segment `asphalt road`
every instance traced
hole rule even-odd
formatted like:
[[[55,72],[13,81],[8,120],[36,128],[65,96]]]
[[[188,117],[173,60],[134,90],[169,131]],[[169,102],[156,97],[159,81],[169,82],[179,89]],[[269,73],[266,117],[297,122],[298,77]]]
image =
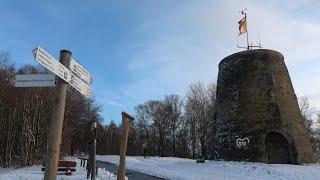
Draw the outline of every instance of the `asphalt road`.
[[[139,172],[126,169],[126,176],[127,176],[129,180],[163,180],[163,178],[161,178],[149,175]],[[100,168],[104,168],[110,172],[117,174],[118,170],[118,165],[103,161],[97,161],[97,166]]]

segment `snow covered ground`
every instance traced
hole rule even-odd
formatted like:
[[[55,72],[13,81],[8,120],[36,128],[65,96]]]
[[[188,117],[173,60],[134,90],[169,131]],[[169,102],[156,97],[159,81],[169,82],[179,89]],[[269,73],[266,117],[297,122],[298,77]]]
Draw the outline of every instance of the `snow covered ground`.
[[[34,165],[36,166],[32,166],[23,168],[13,169],[15,168],[0,168],[0,180],[42,180],[43,178],[43,171],[41,171],[41,166],[37,165]],[[57,179],[58,180],[85,180],[86,178],[86,172],[85,168],[80,166],[80,162],[78,159],[68,158],[66,159],[70,160],[74,160],[77,161],[77,167],[76,172],[73,172],[71,176],[67,176],[62,172],[58,172]],[[115,175],[109,172],[104,169],[99,168],[98,171],[97,180],[115,180],[117,179]]]
[[[243,162],[209,161],[204,163],[198,164],[193,160],[181,158],[165,157],[160,158],[158,157],[151,157],[148,159],[139,156],[137,157],[127,156],[127,168],[133,170],[160,177],[169,179],[204,180],[218,180],[226,179],[230,180],[235,179],[240,180],[244,179],[265,180],[278,180],[276,179],[285,180],[320,180],[320,164],[304,165],[290,165],[270,164]],[[43,173],[41,170],[41,166],[29,166],[31,167],[19,168],[20,169],[8,168],[4,169],[0,167],[0,180],[43,180]],[[58,180],[82,180],[86,179],[86,173],[85,168],[79,166],[80,162],[77,160],[77,171],[70,176],[66,176],[61,172],[57,177]],[[97,180],[114,180],[117,178],[113,174],[103,169],[99,169],[98,172]],[[107,155],[106,156],[98,155],[96,160],[107,161],[115,164],[119,164],[119,156]]]
[[[148,159],[144,159],[143,157],[129,156],[126,159],[127,168],[133,170],[156,176],[171,179],[210,180],[215,180],[226,179],[230,180],[234,179],[265,180],[320,180],[320,164],[304,165],[289,165],[256,163],[246,162],[237,162],[215,161],[208,161],[198,164],[193,160],[181,158],[165,157],[160,158],[158,157],[151,157]],[[115,164],[119,164],[119,157],[112,155],[98,155],[96,160],[107,161]]]

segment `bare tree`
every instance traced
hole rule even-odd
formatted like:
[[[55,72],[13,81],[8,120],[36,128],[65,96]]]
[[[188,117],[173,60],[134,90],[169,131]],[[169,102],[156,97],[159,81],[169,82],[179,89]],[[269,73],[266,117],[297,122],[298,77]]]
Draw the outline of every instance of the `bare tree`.
[[[169,120],[171,133],[172,137],[172,156],[176,157],[176,137],[177,129],[180,125],[180,119],[182,107],[182,101],[179,95],[171,94],[173,95],[167,95],[165,98],[165,103],[167,107],[167,112]]]
[[[215,101],[216,87],[214,83],[205,86],[204,84],[199,82],[190,85],[187,92],[185,103],[179,95],[174,94],[166,95],[163,100],[150,100],[135,107],[136,121],[135,126],[136,131],[132,135],[128,143],[132,146],[129,151],[131,155],[141,155],[142,151],[140,149],[145,142],[152,155],[185,157],[192,158],[201,157],[205,159],[211,156],[213,140],[214,128],[213,116],[215,108]]]
[[[313,123],[313,119],[312,119],[315,113],[315,109],[311,105],[308,98],[305,96],[303,96],[299,98],[299,105],[301,113],[302,116],[306,126],[309,133],[310,134],[312,129],[311,128]]]

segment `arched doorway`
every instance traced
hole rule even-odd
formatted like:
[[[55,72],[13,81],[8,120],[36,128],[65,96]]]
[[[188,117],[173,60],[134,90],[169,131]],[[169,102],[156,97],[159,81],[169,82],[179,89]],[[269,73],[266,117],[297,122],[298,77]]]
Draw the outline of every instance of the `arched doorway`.
[[[293,161],[295,161],[291,156],[292,152],[290,152],[290,146],[294,145],[293,144],[288,142],[287,138],[279,132],[272,131],[268,133],[265,139],[265,149],[268,160],[268,163],[281,164],[292,164],[296,163]]]

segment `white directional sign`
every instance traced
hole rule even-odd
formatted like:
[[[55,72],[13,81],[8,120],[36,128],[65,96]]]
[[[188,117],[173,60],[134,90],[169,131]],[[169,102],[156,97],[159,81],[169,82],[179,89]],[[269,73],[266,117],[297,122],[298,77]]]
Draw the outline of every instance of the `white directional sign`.
[[[92,90],[90,86],[88,85],[75,75],[66,67],[49,54],[42,48],[38,45],[34,50],[34,54],[36,61],[58,76],[62,79],[68,83],[78,91],[84,95],[89,98],[92,94]]]
[[[70,67],[69,69],[80,78],[84,80],[86,83],[90,84],[92,83],[92,79],[90,73],[79,64],[76,60],[72,59],[71,59],[70,63]]]
[[[72,86],[78,91],[84,95],[89,98],[92,96],[92,91],[91,87],[84,82],[79,78],[70,72],[71,76],[70,76],[71,78],[69,82],[70,85]]]
[[[71,78],[70,76],[71,74],[69,69],[62,64],[49,54],[43,49],[42,48],[38,46],[35,50],[35,57],[36,61],[58,76],[67,82],[69,82]]]
[[[15,87],[50,87],[55,86],[55,75],[51,74],[26,74],[22,75],[15,75],[11,81]]]

